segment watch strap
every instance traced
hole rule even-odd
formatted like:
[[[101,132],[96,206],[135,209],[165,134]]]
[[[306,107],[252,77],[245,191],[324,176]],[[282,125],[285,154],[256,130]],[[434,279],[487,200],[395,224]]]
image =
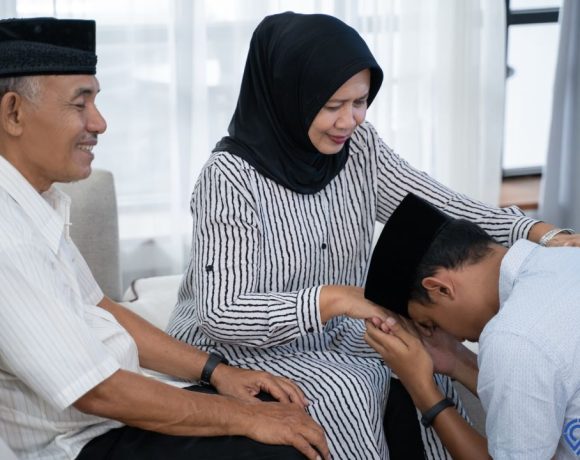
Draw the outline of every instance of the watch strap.
[[[210,381],[213,373],[216,367],[220,364],[227,364],[227,360],[221,355],[216,353],[210,352],[207,360],[202,370],[200,379],[200,383],[207,385],[211,385]]]
[[[421,420],[422,425],[427,428],[431,425],[438,414],[442,411],[448,407],[454,406],[454,402],[447,398],[440,401],[432,407],[423,413]]]

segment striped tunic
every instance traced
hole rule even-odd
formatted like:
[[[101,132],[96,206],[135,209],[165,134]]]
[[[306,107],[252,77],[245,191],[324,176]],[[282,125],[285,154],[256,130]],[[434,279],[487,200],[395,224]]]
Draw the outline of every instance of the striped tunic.
[[[298,194],[264,177],[245,161],[227,152],[214,152],[203,169],[192,195],[193,234],[191,259],[181,285],[177,304],[168,327],[168,332],[181,340],[207,350],[220,351],[235,365],[268,371],[291,378],[301,386],[310,401],[309,413],[325,428],[334,459],[388,459],[382,424],[390,374],[377,353],[363,341],[364,322],[342,316],[321,324],[318,302],[321,285],[341,284],[360,286],[364,284],[371,253],[375,222],[385,222],[408,191],[421,196],[452,216],[467,218],[481,225],[500,242],[508,245],[525,236],[535,221],[524,216],[517,208],[496,209],[470,199],[446,188],[396,155],[380,138],[371,124],[365,122],[357,128],[350,142],[350,156],[343,170],[320,192],[310,195]],[[447,458],[446,453],[431,428],[423,431],[427,458]],[[447,377],[436,376],[442,390],[457,401],[457,397]]]

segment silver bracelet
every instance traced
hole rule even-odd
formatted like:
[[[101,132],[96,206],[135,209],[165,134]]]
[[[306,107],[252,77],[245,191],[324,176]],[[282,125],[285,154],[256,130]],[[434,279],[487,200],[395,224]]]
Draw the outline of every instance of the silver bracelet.
[[[555,228],[550,230],[543,235],[538,242],[538,244],[545,247],[549,241],[550,241],[557,235],[561,233],[571,234],[575,234],[575,230],[567,228],[563,229],[557,228]]]

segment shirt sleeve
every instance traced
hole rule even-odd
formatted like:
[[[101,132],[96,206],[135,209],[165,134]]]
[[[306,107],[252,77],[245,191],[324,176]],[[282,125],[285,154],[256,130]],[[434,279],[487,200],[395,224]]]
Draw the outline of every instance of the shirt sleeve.
[[[88,391],[117,371],[120,366],[102,343],[95,338],[84,320],[84,307],[73,303],[79,300],[55,265],[57,259],[48,257],[45,250],[33,245],[23,244],[2,251],[0,258],[0,365],[7,371],[25,383],[36,393],[48,403],[59,410],[66,408]]]
[[[200,177],[192,198],[193,235],[192,246],[192,256],[188,272],[191,291],[186,292],[182,286],[181,295],[192,295],[195,306],[196,321],[207,336],[216,341],[246,346],[262,347],[273,346],[289,342],[297,337],[322,330],[318,304],[320,287],[315,286],[290,292],[260,292],[259,281],[267,267],[261,266],[263,242],[264,237],[257,223],[257,212],[249,192],[241,187],[240,182],[229,180],[230,175],[241,174],[236,170],[222,172],[221,166],[206,168]]]
[[[513,334],[496,332],[486,339],[479,352],[480,371],[478,381],[478,394],[486,413],[486,428],[489,452],[493,458],[507,458],[515,460],[545,459],[553,458],[559,442],[566,411],[567,392],[561,366],[541,349],[525,339]]]
[[[494,207],[470,198],[465,195],[455,192],[441,184],[424,172],[414,168],[384,143],[372,126],[368,125],[368,140],[377,150],[377,181],[378,187],[377,218],[381,223],[385,223],[396,208],[408,193],[413,193],[423,198],[446,213],[456,218],[463,218],[471,221],[479,225],[499,243],[510,246],[518,239],[526,238],[530,229],[537,221],[528,217],[516,206],[501,208]]]

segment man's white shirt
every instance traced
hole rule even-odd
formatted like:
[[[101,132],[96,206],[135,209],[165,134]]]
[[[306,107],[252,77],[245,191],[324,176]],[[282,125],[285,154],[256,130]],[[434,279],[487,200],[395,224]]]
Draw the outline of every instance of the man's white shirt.
[[[83,258],[68,235],[70,199],[54,187],[40,195],[12,165],[0,155],[0,435],[21,459],[74,459],[89,440],[122,424],[82,413],[71,406],[76,400],[121,368],[140,373],[136,344],[131,337],[112,315],[97,305],[104,297]]]

